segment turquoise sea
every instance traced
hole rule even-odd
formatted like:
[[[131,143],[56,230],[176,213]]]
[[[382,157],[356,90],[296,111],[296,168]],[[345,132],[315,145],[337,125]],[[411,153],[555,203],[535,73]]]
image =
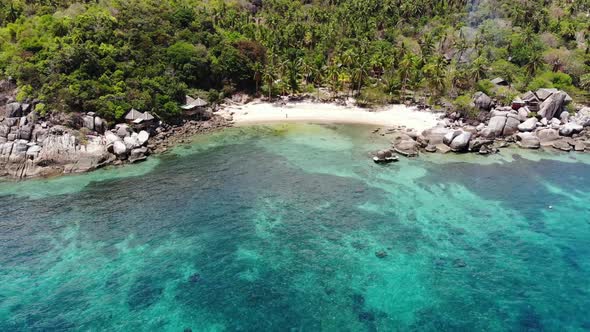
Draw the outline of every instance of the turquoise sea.
[[[385,166],[372,163],[368,153],[387,146],[387,141],[364,126],[277,125],[235,128],[195,138],[194,142],[138,165],[100,170],[89,174],[50,179],[0,183],[0,331],[490,331],[589,331],[590,323],[590,156],[504,150],[500,155],[485,157],[466,155],[427,155]]]

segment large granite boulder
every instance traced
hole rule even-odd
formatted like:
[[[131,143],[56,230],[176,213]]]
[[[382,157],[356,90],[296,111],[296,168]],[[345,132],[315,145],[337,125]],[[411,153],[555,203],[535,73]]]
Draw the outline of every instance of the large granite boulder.
[[[134,133],[130,136],[124,137],[123,141],[128,151],[139,147],[142,145],[139,142],[137,133]]]
[[[117,141],[121,141],[121,138],[112,132],[110,131],[106,131],[105,134],[104,134],[107,145],[110,145]]]
[[[442,144],[444,136],[449,132],[450,132],[450,129],[443,127],[439,126],[427,129],[422,132],[422,135],[428,144],[433,145]]]
[[[26,157],[26,152],[28,149],[28,141],[24,140],[16,140],[13,145],[11,154],[9,158],[9,162],[18,162],[22,161],[27,158]]]
[[[0,124],[0,137],[6,138],[7,136],[10,132],[10,127],[5,124]]]
[[[443,139],[443,143],[450,146],[450,145],[454,139],[458,136],[462,134],[462,131],[458,130],[452,130],[454,131],[449,131],[448,133],[444,135]]]
[[[473,135],[469,132],[461,132],[460,134],[455,137],[449,145],[452,150],[456,152],[460,152],[465,151],[468,149],[470,140],[472,136]]]
[[[27,158],[34,159],[37,157],[42,149],[42,147],[38,145],[31,145],[26,152],[26,154]]]
[[[144,130],[143,130],[138,133],[137,138],[138,143],[142,146],[146,144],[147,144],[148,141],[150,136],[148,132]]]
[[[518,114],[514,112],[498,111],[492,111],[493,115],[488,124],[488,128],[492,131],[495,137],[510,136],[518,131],[518,125],[521,123],[518,119]]]
[[[17,102],[13,102],[6,105],[5,108],[6,112],[5,116],[8,117],[21,117],[22,115],[22,106],[21,104]]]
[[[33,125],[27,125],[23,126],[18,129],[17,136],[19,139],[30,140],[31,140],[31,138],[33,130]]]
[[[493,129],[489,127],[484,127],[480,132],[480,136],[486,139],[493,139],[496,137],[494,129]]]
[[[10,155],[11,154],[14,143],[15,142],[7,142],[0,144],[0,157],[4,158],[2,159],[7,159]]]
[[[574,122],[569,122],[561,127],[559,130],[559,134],[563,136],[567,136],[569,137],[573,135],[574,134],[579,133],[583,130],[583,126],[578,124]]]
[[[502,133],[503,136],[509,136],[517,132],[518,132],[518,126],[520,122],[517,117],[509,116],[506,118],[506,122]]]
[[[517,141],[517,143],[520,147],[528,149],[538,149],[542,146],[541,145],[539,138],[533,134],[529,132],[522,132],[524,133],[519,133],[516,135]]]
[[[95,123],[94,118],[92,115],[84,115],[82,118],[83,123],[83,127],[84,127],[91,130],[92,131],[94,131],[95,127]]]
[[[548,129],[542,129],[536,132],[536,135],[539,139],[541,143],[545,143],[554,141],[559,139],[560,138],[558,130],[546,128]]]
[[[505,116],[493,116],[490,120],[488,124],[488,128],[489,128],[494,137],[500,137],[503,135],[503,131],[506,123],[507,117]]]
[[[145,160],[147,158],[146,154],[148,150],[147,149],[146,147],[140,147],[142,148],[138,148],[131,150],[128,160],[132,163]]]
[[[576,113],[575,118],[575,122],[576,122],[584,127],[586,127],[590,126],[590,107],[585,107],[580,110],[580,111]]]
[[[529,111],[524,107],[520,107],[518,111],[518,119],[521,123],[522,122],[526,121],[529,115]]]
[[[537,126],[538,122],[538,120],[537,119],[533,117],[528,119],[522,123],[517,126],[518,130],[522,132],[531,132],[535,130]]]
[[[563,151],[568,152],[572,150],[573,148],[566,140],[562,139],[554,141],[552,143],[553,148]]]
[[[565,101],[567,95],[562,91],[554,93],[541,103],[538,114],[541,116],[550,120],[554,117],[559,115],[563,110],[564,105]]]
[[[95,117],[94,120],[94,130],[99,133],[101,134],[104,133],[107,127],[107,121],[99,117]]]
[[[470,140],[469,146],[468,150],[474,152],[478,152],[480,151],[486,147],[491,145],[495,142],[494,141],[493,139],[487,139],[480,137],[473,139]]]
[[[404,156],[409,157],[413,157],[418,155],[418,151],[419,145],[415,140],[410,139],[408,140],[402,140],[398,142],[393,145],[394,149],[394,151]]]
[[[113,142],[113,153],[118,156],[121,160],[122,157],[126,157],[127,153],[127,148],[125,144],[121,141],[119,140]]]
[[[488,111],[491,109],[492,105],[492,100],[489,96],[482,92],[476,92],[473,98],[473,102],[477,108],[484,111]]]
[[[117,124],[116,127],[116,134],[121,138],[123,138],[127,136],[130,136],[132,131],[131,130],[127,124]]]

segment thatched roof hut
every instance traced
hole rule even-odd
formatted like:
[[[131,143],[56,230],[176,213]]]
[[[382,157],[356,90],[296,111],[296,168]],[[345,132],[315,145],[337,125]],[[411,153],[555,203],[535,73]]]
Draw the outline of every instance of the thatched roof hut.
[[[191,97],[191,96],[186,95],[186,104],[180,107],[184,110],[193,110],[197,108],[204,107],[205,107],[209,104],[206,101],[198,97],[196,99]]]
[[[137,109],[132,108],[126,115],[124,119],[128,122],[132,122],[142,117],[143,115],[143,113],[136,110]]]
[[[191,116],[196,116],[201,119],[206,110],[205,108],[209,103],[204,100],[197,97],[196,99],[186,95],[186,104],[181,106],[181,108],[183,111],[183,115],[193,117]]]

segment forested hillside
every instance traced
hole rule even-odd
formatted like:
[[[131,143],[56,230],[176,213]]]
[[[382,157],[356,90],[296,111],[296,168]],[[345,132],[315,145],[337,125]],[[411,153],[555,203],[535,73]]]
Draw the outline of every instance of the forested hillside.
[[[93,111],[109,119],[119,118],[131,107],[152,111],[165,118],[177,114],[185,93],[200,95],[214,101],[238,91],[271,95],[314,91],[319,87],[358,95],[359,100],[369,103],[397,102],[407,99],[422,100],[432,104],[446,102],[463,108],[474,91],[481,90],[499,99],[509,100],[519,92],[542,87],[555,87],[565,90],[577,101],[588,102],[590,86],[590,0],[441,0],[303,0],[208,1],[186,0],[40,0],[0,0],[0,77],[13,78],[20,88],[18,99],[38,99],[37,111]],[[497,77],[505,78],[511,86],[497,87],[489,81]]]

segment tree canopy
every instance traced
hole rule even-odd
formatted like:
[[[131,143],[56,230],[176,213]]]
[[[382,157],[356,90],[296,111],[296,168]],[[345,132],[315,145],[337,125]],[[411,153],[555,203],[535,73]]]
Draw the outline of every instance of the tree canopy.
[[[562,88],[582,102],[589,99],[590,50],[590,0],[564,1],[540,0],[411,0],[256,0],[252,1],[142,0],[41,0],[0,0],[0,76],[15,79],[20,89],[19,98],[41,100],[49,111],[93,111],[109,119],[119,119],[130,107],[151,111],[165,118],[177,115],[185,93],[198,93],[208,96],[212,101],[239,91],[269,95],[314,91],[321,87],[328,87],[334,92],[353,94],[368,103],[413,100],[426,100],[431,103],[448,101],[477,90],[495,93],[488,81],[499,76],[509,81],[514,93],[541,86]]]

